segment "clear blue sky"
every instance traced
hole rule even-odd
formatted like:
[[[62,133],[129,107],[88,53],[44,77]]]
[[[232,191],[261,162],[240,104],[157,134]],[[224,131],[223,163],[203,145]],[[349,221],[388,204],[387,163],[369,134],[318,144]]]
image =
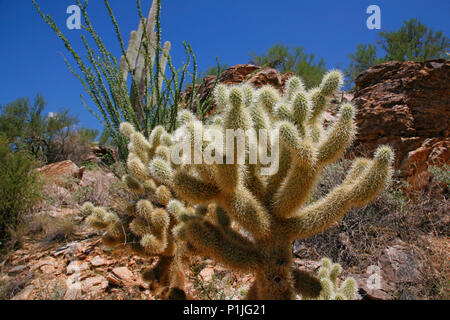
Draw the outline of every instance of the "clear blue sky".
[[[185,58],[182,41],[190,42],[198,59],[200,72],[215,64],[216,55],[224,63],[231,65],[248,62],[250,52],[261,53],[275,43],[280,42],[294,46],[303,46],[308,53],[315,53],[318,58],[324,58],[329,68],[347,67],[348,57],[359,43],[373,43],[377,38],[377,31],[366,29],[366,8],[373,3],[382,7],[382,30],[397,30],[405,19],[417,18],[424,24],[449,36],[450,26],[449,20],[450,0],[429,0],[425,1],[411,0],[318,0],[314,1],[292,0],[162,0],[162,30],[163,40],[171,40],[173,49],[171,53],[175,64],[179,67]],[[0,37],[2,45],[0,49],[0,105],[21,97],[33,97],[37,93],[43,94],[48,103],[47,112],[56,111],[62,107],[67,107],[80,118],[80,125],[95,128],[100,128],[96,119],[81,105],[80,94],[87,96],[78,80],[69,72],[60,53],[69,56],[62,43],[51,29],[41,19],[30,0],[0,0]],[[80,37],[84,30],[69,30],[65,27],[67,17],[66,8],[76,2],[72,0],[37,0],[42,10],[52,16],[65,35],[73,42],[76,49],[83,54]],[[94,26],[112,52],[119,56],[120,52],[112,26],[102,0],[89,0],[88,10]],[[138,20],[135,0],[110,0],[126,42],[130,31],[137,28]],[[148,12],[151,0],[142,0],[144,11]],[[90,106],[95,108],[95,104],[88,100]]]

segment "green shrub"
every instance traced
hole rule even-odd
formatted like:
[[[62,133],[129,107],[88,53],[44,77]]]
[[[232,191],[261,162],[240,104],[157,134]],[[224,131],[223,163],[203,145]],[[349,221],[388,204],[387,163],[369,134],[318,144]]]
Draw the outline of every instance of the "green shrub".
[[[305,52],[304,48],[300,47],[290,47],[284,44],[278,43],[269,48],[267,51],[260,55],[252,53],[250,54],[251,58],[250,63],[265,67],[269,67],[277,69],[280,73],[292,72],[296,75],[302,78],[306,87],[309,89],[319,86],[327,70],[326,64],[324,59],[317,60],[314,54],[309,54]]]
[[[446,185],[447,189],[449,189],[450,183],[450,166],[446,164],[444,166],[440,167],[436,166],[432,166],[429,168],[429,172],[431,173],[433,178],[437,180],[437,182],[441,183]]]
[[[435,31],[423,24],[418,19],[403,20],[403,25],[396,31],[383,31],[379,32],[379,38],[375,44],[359,44],[355,53],[349,55],[350,64],[346,72],[349,85],[353,84],[358,75],[370,67],[389,61],[423,61],[440,58],[448,59],[448,52],[450,48],[450,39],[441,31]]]
[[[23,151],[16,152],[12,152],[8,142],[4,137],[0,136],[0,241],[3,243],[10,238],[10,232],[15,230],[18,224],[26,211],[30,209],[35,202],[39,199],[40,193],[40,184],[38,176],[34,169],[36,166],[36,161]]]

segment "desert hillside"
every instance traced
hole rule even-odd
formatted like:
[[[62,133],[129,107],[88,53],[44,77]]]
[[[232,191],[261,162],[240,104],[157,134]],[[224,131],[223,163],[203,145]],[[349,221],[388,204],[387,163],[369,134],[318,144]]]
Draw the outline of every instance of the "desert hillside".
[[[446,60],[431,60],[423,62],[388,62],[370,68],[357,77],[354,90],[335,92],[323,117],[326,128],[338,119],[342,106],[350,101],[356,108],[357,135],[351,146],[339,160],[325,168],[313,190],[310,200],[320,199],[343,181],[353,160],[361,156],[371,157],[379,145],[390,145],[395,153],[393,178],[389,186],[371,203],[360,208],[354,208],[340,221],[335,222],[326,230],[309,238],[295,241],[292,248],[293,260],[297,268],[316,274],[319,270],[322,256],[339,262],[343,269],[339,279],[356,278],[358,289],[357,299],[449,299],[450,259],[449,169],[450,157],[450,62]],[[15,232],[10,249],[2,258],[0,269],[0,294],[2,299],[26,300],[37,299],[145,299],[153,300],[165,297],[166,289],[144,280],[142,275],[157,264],[161,258],[135,254],[121,247],[109,247],[101,240],[105,232],[92,229],[87,222],[89,215],[82,205],[88,202],[120,214],[127,211],[125,203],[133,200],[133,196],[121,179],[127,168],[119,162],[105,161],[106,154],[118,158],[117,149],[94,146],[79,166],[68,159],[41,167],[37,171],[43,184],[43,195],[26,216],[26,224]],[[246,296],[255,278],[254,274],[232,270],[210,258],[195,256],[185,263],[184,276],[186,297],[190,299],[241,299]],[[269,84],[282,95],[293,73],[281,73],[275,69],[246,64],[241,64],[226,69],[216,81],[228,85],[236,85],[246,81],[257,89]],[[180,101],[195,101],[201,103],[213,92],[217,76],[207,76],[195,87],[184,92]],[[157,194],[148,198],[153,206],[159,208],[163,205]],[[208,111],[206,119],[215,112],[215,106]]]

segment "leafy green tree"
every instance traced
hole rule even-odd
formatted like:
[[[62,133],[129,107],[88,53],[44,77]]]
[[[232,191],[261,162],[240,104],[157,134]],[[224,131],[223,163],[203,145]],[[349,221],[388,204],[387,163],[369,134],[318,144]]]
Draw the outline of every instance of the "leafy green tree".
[[[86,154],[90,145],[98,134],[97,130],[76,127],[79,121],[76,117],[70,115],[68,109],[63,109],[55,113],[50,113],[46,116],[43,115],[46,103],[42,96],[37,95],[32,104],[28,98],[21,98],[5,105],[0,105],[0,133],[3,133],[8,140],[12,149],[16,151],[23,150],[30,153],[35,158],[47,163],[70,159],[76,162],[80,162],[82,157]]]
[[[217,65],[209,67],[202,75],[202,78],[206,78],[204,77],[209,76],[213,75],[215,76],[219,75],[225,70],[231,67],[230,65],[226,64],[219,64],[221,65]]]
[[[358,75],[372,66],[385,62],[385,58],[377,58],[377,47],[373,44],[363,45],[365,44],[359,44],[357,47],[357,51],[349,56],[350,60],[350,65],[346,71],[346,75],[353,81]]]
[[[346,72],[349,84],[353,83],[357,76],[362,72],[372,66],[388,61],[396,60],[397,61],[423,61],[435,58],[448,58],[448,51],[450,47],[449,39],[440,31],[434,31],[426,26],[416,19],[412,19],[404,21],[402,27],[396,31],[385,31],[379,32],[379,37],[377,44],[380,50],[377,50],[376,44],[359,44],[355,53],[350,55],[350,64]],[[385,52],[384,56],[377,55],[380,51]]]
[[[300,77],[304,80],[306,87],[311,88],[319,85],[327,69],[324,59],[321,59],[317,62],[315,62],[315,55],[305,53],[303,47],[297,47],[291,48],[283,44],[275,44],[264,53],[259,56],[253,53],[250,54],[252,58],[251,58],[250,63],[266,67],[271,67],[276,69],[282,73],[291,72]]]
[[[409,21],[405,21],[402,27],[397,31],[385,31],[378,33],[381,38],[378,42],[381,48],[387,53],[386,56],[387,60],[410,61],[423,61],[435,58],[442,58],[447,56],[446,53],[450,47],[449,39],[443,35],[442,31],[433,31],[416,19],[410,19]]]
[[[91,144],[95,141],[97,136],[99,135],[99,131],[95,129],[91,129],[82,127],[77,130],[77,133],[79,137],[81,143],[86,144]]]

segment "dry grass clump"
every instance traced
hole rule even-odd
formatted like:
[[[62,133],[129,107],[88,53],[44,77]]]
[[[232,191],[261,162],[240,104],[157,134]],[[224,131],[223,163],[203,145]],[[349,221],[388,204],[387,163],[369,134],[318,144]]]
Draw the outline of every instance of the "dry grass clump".
[[[84,202],[90,202],[97,206],[117,208],[123,200],[131,197],[124,187],[122,182],[117,177],[114,173],[102,167],[95,166],[90,170],[84,172],[82,180],[75,178],[70,175],[59,176],[57,184],[53,183],[48,183],[44,186],[42,200],[35,211],[44,212],[51,212],[61,208],[80,208]]]
[[[90,202],[97,206],[113,208],[117,208],[124,200],[129,198],[129,194],[124,187],[123,183],[113,175],[113,174],[100,169],[85,172],[85,178],[87,181],[76,190],[72,195],[72,199],[77,205],[81,205],[87,202]]]
[[[38,233],[42,235],[42,240],[47,243],[56,242],[60,242],[68,240],[73,233],[77,230],[77,223],[74,216],[70,215],[52,216],[48,214],[41,214],[32,218],[32,220],[29,224],[29,231],[36,235]]]
[[[37,286],[36,295],[33,300],[64,300],[64,295],[66,291],[66,287],[65,283],[57,279],[54,279],[50,281],[46,281],[39,279]]]

